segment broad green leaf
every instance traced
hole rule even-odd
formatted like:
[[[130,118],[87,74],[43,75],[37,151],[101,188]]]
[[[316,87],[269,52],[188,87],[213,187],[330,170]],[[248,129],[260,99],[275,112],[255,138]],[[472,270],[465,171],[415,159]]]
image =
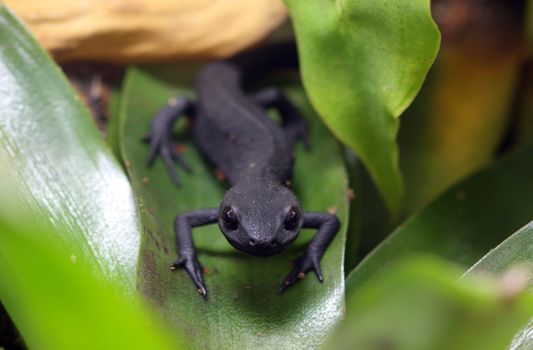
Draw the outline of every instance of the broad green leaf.
[[[401,206],[403,188],[398,163],[398,151],[395,141],[399,123],[397,118],[411,102],[419,89],[439,47],[440,35],[430,13],[430,5],[428,0],[401,1],[315,0],[306,1],[286,0],[295,30],[304,85],[312,103],[325,122],[339,139],[357,153],[369,170],[391,212],[398,213]]]
[[[352,271],[347,280],[347,295],[367,283],[368,279],[382,268],[393,269],[399,261],[409,256],[424,253],[437,255],[465,266],[470,266],[488,251],[507,237],[509,233],[515,231],[533,218],[533,198],[530,194],[533,189],[533,147],[528,147],[509,155],[495,164],[464,181],[451,189],[419,213],[413,216],[400,226]]]
[[[192,176],[180,171],[183,184],[179,189],[172,184],[161,161],[157,161],[152,169],[146,168],[147,145],[140,142],[142,135],[148,131],[151,118],[175,94],[192,96],[189,79],[191,68],[129,69],[122,94],[122,103],[120,136],[122,153],[140,206],[144,229],[141,264],[140,288],[153,305],[167,320],[177,332],[184,332],[190,344],[203,348],[241,349],[246,348],[314,348],[321,342],[342,315],[344,295],[343,254],[347,221],[346,174],[338,145],[312,112],[300,88],[292,86],[288,89],[290,96],[311,123],[311,151],[307,152],[299,145],[296,152],[295,175],[293,185],[304,211],[336,210],[343,225],[337,236],[328,249],[321,264],[326,281],[321,285],[312,273],[280,296],[276,290],[292,266],[291,260],[302,254],[304,247],[315,231],[306,230],[287,252],[268,258],[259,258],[239,253],[227,243],[216,225],[195,229],[192,234],[199,252],[199,259],[206,269],[205,282],[210,294],[207,301],[200,297],[185,271],[170,272],[169,267],[177,257],[172,223],[177,214],[204,207],[219,207],[225,187],[213,177],[213,170],[204,163],[188,133],[188,128],[182,128],[178,135],[185,143],[184,158],[193,169]]]
[[[529,350],[533,348],[533,318],[531,318],[526,326],[517,333],[515,335],[512,341],[510,347],[509,345],[508,350]]]
[[[65,249],[42,237],[68,237],[69,235],[60,228],[45,224],[31,216],[21,215],[21,209],[25,204],[19,202],[18,194],[12,192],[11,182],[4,176],[0,176],[0,193],[2,200],[0,204],[0,297],[24,338],[26,345],[31,349],[161,349],[176,349],[181,347],[167,331],[158,326],[158,322],[134,296],[125,297],[123,290],[117,289],[117,285],[102,278],[91,266],[93,262],[90,256],[66,254]],[[69,245],[77,242],[68,240]]]
[[[533,220],[531,222],[519,230],[482,258],[471,268],[465,274],[465,276],[480,275],[496,276],[507,271],[507,280],[508,288],[522,288],[527,286],[533,292]],[[509,349],[514,350],[525,350],[533,348],[533,319],[531,319],[529,325],[516,335]]]
[[[88,258],[95,271],[121,288],[125,294],[135,293],[137,259],[140,241],[140,225],[131,188],[122,170],[101,138],[89,115],[58,68],[42,50],[28,33],[4,6],[0,5],[0,156],[7,159],[16,175],[16,180],[13,185],[16,193],[31,210],[32,215],[38,216],[43,222],[50,222],[57,227],[61,226],[65,228],[61,235],[41,235],[40,239],[50,241],[65,250],[66,254],[82,255]],[[66,242],[75,242],[75,246],[69,246]]]
[[[523,227],[492,250],[472,266],[465,274],[465,276],[474,275],[478,274],[496,276],[515,266],[522,266],[525,268],[533,268],[533,221]],[[533,288],[533,278],[531,281]]]
[[[401,155],[401,169],[405,179],[405,203],[404,214],[415,213],[435,199],[452,185],[465,178],[490,162],[508,130],[511,105],[515,92],[518,74],[523,58],[517,45],[503,53],[481,55],[479,50],[464,46],[443,47],[419,95],[403,116],[398,138]],[[363,253],[368,252],[384,239],[398,223],[391,220],[383,204],[367,176],[363,176],[356,198],[364,204],[361,209],[361,248]],[[515,130],[523,143],[527,143],[527,139],[533,140],[533,119],[533,103],[533,88],[530,94],[523,93],[524,107],[520,124]],[[527,109],[528,103],[532,108]]]
[[[402,263],[396,270],[384,270],[359,289],[351,291],[350,300],[347,304],[347,319],[329,343],[331,349],[379,350],[384,349],[407,350],[502,350],[510,342],[516,330],[525,324],[533,312],[533,295],[519,292],[512,295],[501,295],[501,285],[494,281],[484,280],[456,280],[461,271],[440,261],[426,258]]]
[[[487,11],[506,11],[500,20],[508,30],[502,31],[499,26],[473,31],[467,36],[450,29],[446,18],[441,17],[443,28],[447,28],[447,36],[421,90],[410,107],[403,114],[398,139],[401,154],[400,167],[405,180],[405,200],[404,215],[419,211],[454,184],[491,162],[503,142],[509,146],[509,131],[512,103],[515,99],[519,80],[526,80],[520,74],[524,59],[522,42],[517,34],[516,17],[521,15],[512,10],[515,6],[508,2],[487,6]],[[377,195],[365,176],[356,197],[365,204],[361,209],[361,242],[362,252],[367,253],[387,236],[397,222],[391,221]],[[523,102],[523,117],[519,125],[510,129],[524,142],[533,135],[533,112],[527,105],[533,105],[533,94],[520,91]],[[507,49],[493,50],[496,44]]]

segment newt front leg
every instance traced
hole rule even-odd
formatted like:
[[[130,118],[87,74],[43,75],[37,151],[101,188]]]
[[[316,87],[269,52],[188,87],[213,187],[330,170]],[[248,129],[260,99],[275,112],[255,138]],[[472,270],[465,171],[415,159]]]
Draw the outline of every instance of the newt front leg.
[[[304,213],[302,228],[318,228],[317,232],[307,248],[303,256],[296,260],[294,267],[285,279],[282,285],[279,289],[279,294],[304,277],[306,273],[312,270],[315,272],[319,281],[323,283],[323,277],[320,266],[320,260],[326,249],[339,230],[340,224],[336,215],[325,213]]]
[[[205,298],[207,295],[207,290],[204,283],[202,273],[202,267],[197,258],[196,250],[193,243],[191,229],[195,227],[211,224],[217,222],[219,210],[218,208],[211,208],[207,209],[202,209],[192,212],[185,213],[176,217],[175,222],[175,227],[176,241],[178,250],[179,258],[171,267],[172,271],[178,268],[184,268],[190,276],[197,288],[199,293]]]

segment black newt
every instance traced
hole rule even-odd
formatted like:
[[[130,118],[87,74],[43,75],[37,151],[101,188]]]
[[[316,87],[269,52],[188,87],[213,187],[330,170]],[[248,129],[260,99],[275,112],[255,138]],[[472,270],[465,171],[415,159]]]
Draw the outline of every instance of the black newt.
[[[189,172],[190,168],[181,158],[176,149],[176,141],[171,138],[172,125],[180,116],[194,117],[193,132],[195,142],[207,159],[224,173],[231,186],[224,196],[219,208],[202,209],[178,215],[175,220],[175,229],[179,259],[172,265],[172,269],[185,268],[202,296],[208,296],[202,275],[203,269],[198,259],[191,235],[192,227],[216,223],[230,244],[241,251],[258,256],[271,256],[281,251],[297,238],[301,228],[314,228],[319,229],[308,246],[303,256],[299,258],[279,289],[280,293],[303,277],[308,271],[314,271],[321,283],[323,278],[320,266],[320,259],[339,228],[339,221],[335,214],[314,212],[303,212],[296,197],[289,187],[292,176],[294,143],[302,140],[308,147],[306,122],[287,98],[277,88],[268,88],[252,95],[245,94],[242,89],[243,81],[252,70],[243,68],[246,64],[230,60],[211,63],[201,70],[195,81],[197,100],[192,101],[180,96],[171,100],[153,119],[150,131],[144,138],[150,145],[147,163],[151,166],[157,157],[161,157],[173,182],[180,185],[174,162]],[[269,108],[276,108],[282,118],[279,126],[266,114]],[[267,57],[269,64],[277,65],[275,58]],[[259,65],[252,60],[250,65],[257,69]]]

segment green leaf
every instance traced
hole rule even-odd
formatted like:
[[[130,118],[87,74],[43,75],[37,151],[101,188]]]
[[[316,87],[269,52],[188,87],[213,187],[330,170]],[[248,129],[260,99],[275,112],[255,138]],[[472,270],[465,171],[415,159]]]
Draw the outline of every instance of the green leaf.
[[[347,295],[365,284],[369,278],[382,268],[393,269],[399,261],[411,255],[425,253],[437,255],[465,266],[470,266],[493,247],[498,244],[512,232],[531,220],[533,216],[533,198],[530,194],[533,187],[533,146],[507,156],[492,166],[471,177],[448,191],[434,202],[400,226],[352,271],[347,280]]]
[[[507,276],[506,283],[510,286],[507,288],[518,288],[529,287],[530,291],[533,291],[533,250],[533,220],[530,223],[522,228],[507,239],[477,262],[474,266],[467,271],[464,276],[481,275],[495,276],[507,272]],[[531,319],[529,325],[516,335],[509,349],[515,350],[524,350],[533,348],[533,319]]]
[[[517,333],[515,335],[508,349],[511,350],[529,350],[533,348],[533,317],[526,326]]]
[[[72,254],[89,258],[94,270],[117,285],[127,294],[135,293],[137,259],[140,241],[140,225],[131,188],[122,170],[101,138],[88,113],[58,68],[42,50],[31,36],[4,6],[0,5],[0,101],[0,157],[7,159],[16,175],[13,185],[16,193],[30,209],[32,215],[36,215],[44,222],[52,222],[54,226],[65,228],[61,235],[41,235],[41,240],[48,240]],[[68,246],[69,242],[76,242],[74,246]]]
[[[177,257],[172,223],[177,214],[205,207],[219,207],[225,187],[213,177],[213,170],[206,166],[184,127],[178,135],[185,143],[184,159],[193,169],[192,176],[180,171],[183,186],[176,189],[159,159],[151,169],[146,167],[147,145],[140,142],[142,135],[148,131],[151,118],[174,95],[192,96],[189,79],[194,69],[184,66],[175,68],[129,69],[122,95],[120,138],[122,153],[138,200],[145,229],[142,245],[141,276],[140,286],[145,295],[176,330],[184,332],[190,343],[201,348],[278,348],[311,348],[320,343],[342,315],[344,295],[343,254],[347,221],[346,174],[338,145],[313,113],[300,88],[291,85],[287,88],[291,98],[311,123],[311,152],[305,152],[301,146],[297,148],[293,187],[305,211],[324,211],[330,208],[336,209],[343,226],[324,256],[321,265],[326,281],[321,285],[312,273],[280,296],[276,290],[292,266],[291,260],[302,254],[305,245],[315,232],[306,229],[288,251],[270,258],[261,258],[245,255],[232,248],[222,235],[216,225],[195,229],[193,234],[200,261],[206,268],[205,281],[210,294],[207,302],[200,297],[185,271],[170,272],[169,267]]]
[[[465,274],[465,276],[479,274],[496,276],[515,266],[523,265],[524,267],[533,266],[533,220],[527,224],[492,250],[472,266]],[[530,282],[533,287],[533,278]]]
[[[2,200],[0,204],[0,297],[22,335],[27,346],[32,349],[180,349],[180,344],[163,329],[157,326],[157,320],[145,309],[134,295],[125,297],[123,291],[110,281],[103,279],[92,267],[92,257],[81,255],[71,255],[52,241],[42,237],[63,237],[69,235],[60,228],[44,224],[34,217],[21,214],[21,208],[28,204],[19,203],[19,196],[11,185],[11,178],[2,173],[0,177],[0,193]]]
[[[392,213],[398,213],[401,207],[403,189],[401,176],[398,166],[398,151],[395,141],[399,123],[397,118],[411,102],[420,88],[425,76],[435,57],[439,46],[440,36],[430,14],[429,0],[400,1],[380,0],[375,1],[285,0],[289,8],[296,35],[304,85],[313,105],[327,124],[339,139],[357,153],[367,167]]]
[[[0,4],[0,111],[0,154],[2,175],[9,170],[11,177],[0,176],[1,192],[0,199],[0,298],[30,348],[66,349],[169,348],[178,345],[162,331],[154,326],[156,322],[140,305],[136,297],[136,268],[140,242],[140,227],[132,191],[127,179],[103,142],[92,120],[57,67],[5,7]]]
[[[347,305],[347,318],[339,331],[331,338],[330,349],[344,349],[373,350],[384,349],[407,350],[477,350],[499,350],[508,345],[517,329],[527,322],[533,311],[533,296],[528,293],[520,293],[510,296],[501,296],[501,286],[494,281],[482,280],[456,280],[461,271],[435,259],[421,258],[400,264],[396,270],[385,270],[358,290],[353,290]]]

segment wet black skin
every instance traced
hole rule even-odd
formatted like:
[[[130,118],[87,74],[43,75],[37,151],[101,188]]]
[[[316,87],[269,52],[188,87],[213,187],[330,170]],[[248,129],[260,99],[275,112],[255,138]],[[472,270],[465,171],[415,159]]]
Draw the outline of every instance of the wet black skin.
[[[216,62],[205,67],[196,78],[197,101],[191,101],[181,97],[174,98],[154,117],[149,134],[144,139],[151,144],[147,163],[151,166],[158,156],[162,158],[171,178],[177,186],[180,182],[175,166],[175,162],[186,171],[191,171],[176,152],[176,141],[171,138],[172,125],[180,116],[194,117],[193,134],[197,145],[208,160],[224,173],[231,186],[224,196],[219,208],[202,209],[178,215],[175,220],[175,228],[179,258],[173,265],[171,269],[184,268],[192,279],[200,294],[205,297],[207,292],[191,234],[191,228],[216,222],[230,244],[240,251],[259,256],[269,256],[280,252],[296,239],[301,228],[314,228],[318,230],[305,252],[297,261],[280,288],[281,292],[304,276],[308,271],[314,271],[321,283],[323,279],[320,267],[320,259],[339,228],[339,221],[335,215],[324,213],[303,212],[296,197],[287,185],[291,182],[293,162],[293,145],[300,140],[307,146],[307,125],[296,109],[280,91],[274,88],[265,89],[253,95],[246,95],[241,88],[242,79],[239,67],[229,62]],[[270,108],[276,108],[282,117],[281,125],[276,124],[265,112]]]

